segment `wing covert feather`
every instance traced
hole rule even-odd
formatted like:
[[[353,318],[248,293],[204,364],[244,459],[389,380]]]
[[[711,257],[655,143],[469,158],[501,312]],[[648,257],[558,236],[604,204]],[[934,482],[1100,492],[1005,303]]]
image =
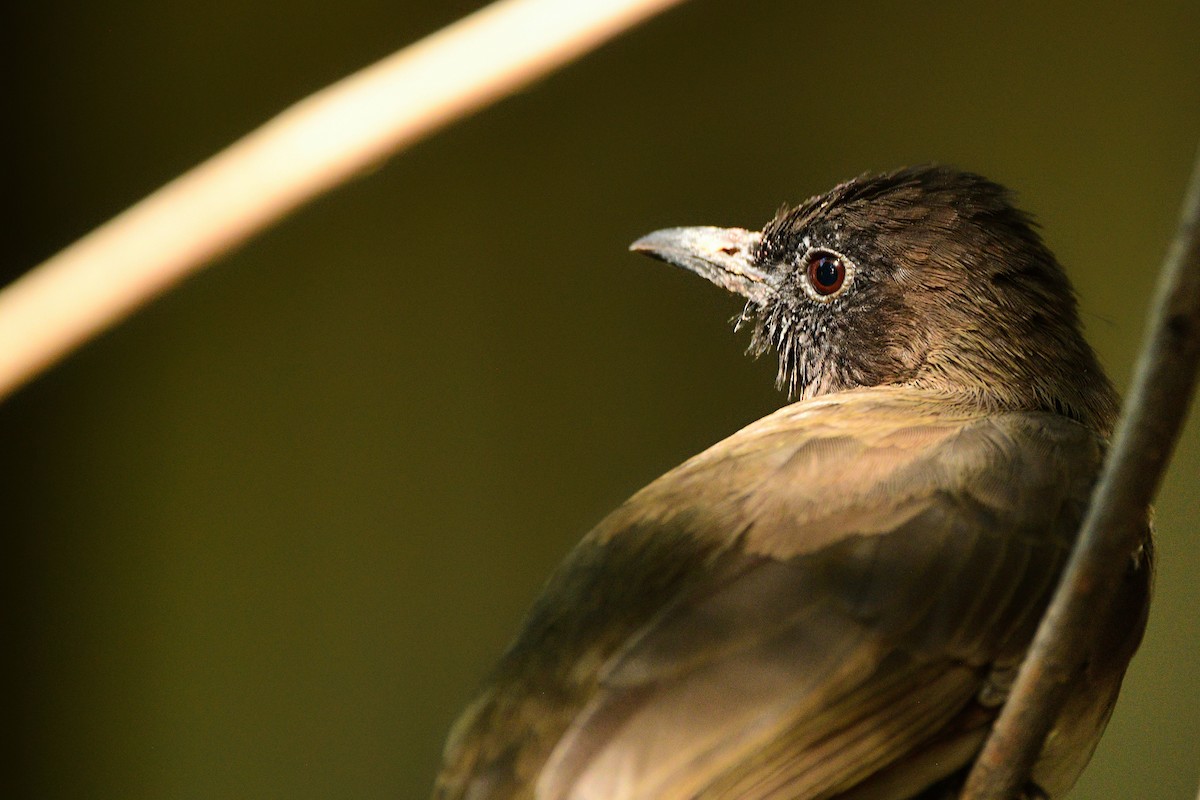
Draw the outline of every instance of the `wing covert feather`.
[[[595,800],[837,797],[928,739],[971,704],[992,667],[1019,660],[1065,559],[1101,457],[1101,442],[1086,429],[1054,414],[948,414],[914,393],[876,391],[790,405],[709,449],[646,487],[597,526],[555,575],[492,679],[491,689],[455,727],[439,784],[441,797]]]

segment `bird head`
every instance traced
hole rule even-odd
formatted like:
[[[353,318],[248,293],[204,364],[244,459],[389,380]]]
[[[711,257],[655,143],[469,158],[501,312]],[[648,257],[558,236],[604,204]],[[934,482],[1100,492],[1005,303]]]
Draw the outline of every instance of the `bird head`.
[[[778,352],[777,384],[792,397],[803,399],[858,387],[905,385],[954,394],[991,409],[1045,410],[1061,413],[1108,434],[1116,411],[1116,395],[1081,332],[1074,293],[1068,278],[1038,234],[1029,215],[1014,206],[1008,190],[978,175],[940,166],[926,166],[855,178],[793,208],[784,208],[758,232],[737,228],[694,227],[662,229],[633,242],[632,249],[697,273],[748,301],[736,325],[752,325],[751,353]]]

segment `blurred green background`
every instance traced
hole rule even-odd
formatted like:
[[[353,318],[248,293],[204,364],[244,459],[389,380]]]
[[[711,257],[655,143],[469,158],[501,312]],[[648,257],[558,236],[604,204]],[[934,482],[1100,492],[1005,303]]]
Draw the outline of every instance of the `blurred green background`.
[[[1149,297],[1200,134],[1200,3],[890,4],[695,0],[532,88],[441,134],[301,212],[110,332],[0,406],[6,624],[17,747],[10,749],[12,798],[421,798],[427,793],[447,726],[505,643],[547,572],[602,514],[659,473],[784,402],[772,389],[773,363],[748,361],[726,322],[741,306],[702,281],[624,252],[628,241],[656,227],[692,223],[758,226],[784,201],[796,202],[859,172],[935,160],[966,166],[1017,188],[1078,285],[1090,337],[1120,386],[1127,384]],[[477,2],[349,0],[335,5],[216,0],[206,3],[33,4],[6,12],[10,209],[3,277],[13,277],[301,96],[473,10]],[[1193,418],[1161,495],[1158,594],[1146,642],[1078,798],[1194,798],[1200,772],[1200,545],[1192,523],[1200,510],[1200,427]]]

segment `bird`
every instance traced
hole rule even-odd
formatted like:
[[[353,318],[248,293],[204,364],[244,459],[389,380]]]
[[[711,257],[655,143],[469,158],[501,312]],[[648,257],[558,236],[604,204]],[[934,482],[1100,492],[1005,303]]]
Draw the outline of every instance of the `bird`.
[[[693,457],[636,493],[591,530],[552,574],[509,647],[449,733],[433,796],[440,800],[929,800],[955,797],[1001,708],[1072,547],[1117,416],[1118,396],[1082,332],[1076,297],[1066,273],[1009,190],[977,174],[932,163],[859,176],[777,214],[761,229],[687,227],[658,230],[633,242],[631,250],[697,274],[746,301],[734,325],[750,329],[750,354],[776,353],[787,404]],[[1111,714],[1125,672],[1144,631],[1154,571],[1149,521],[1124,570],[1114,607],[1089,649],[1022,796],[1062,798],[1087,764]]]

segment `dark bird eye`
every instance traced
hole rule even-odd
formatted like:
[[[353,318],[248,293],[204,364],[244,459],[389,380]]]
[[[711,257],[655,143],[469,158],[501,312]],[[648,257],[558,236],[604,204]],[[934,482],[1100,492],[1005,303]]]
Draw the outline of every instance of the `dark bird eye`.
[[[846,270],[842,259],[834,255],[826,253],[818,253],[810,256],[808,261],[807,272],[809,280],[814,290],[821,295],[831,295],[841,288],[845,280]]]

